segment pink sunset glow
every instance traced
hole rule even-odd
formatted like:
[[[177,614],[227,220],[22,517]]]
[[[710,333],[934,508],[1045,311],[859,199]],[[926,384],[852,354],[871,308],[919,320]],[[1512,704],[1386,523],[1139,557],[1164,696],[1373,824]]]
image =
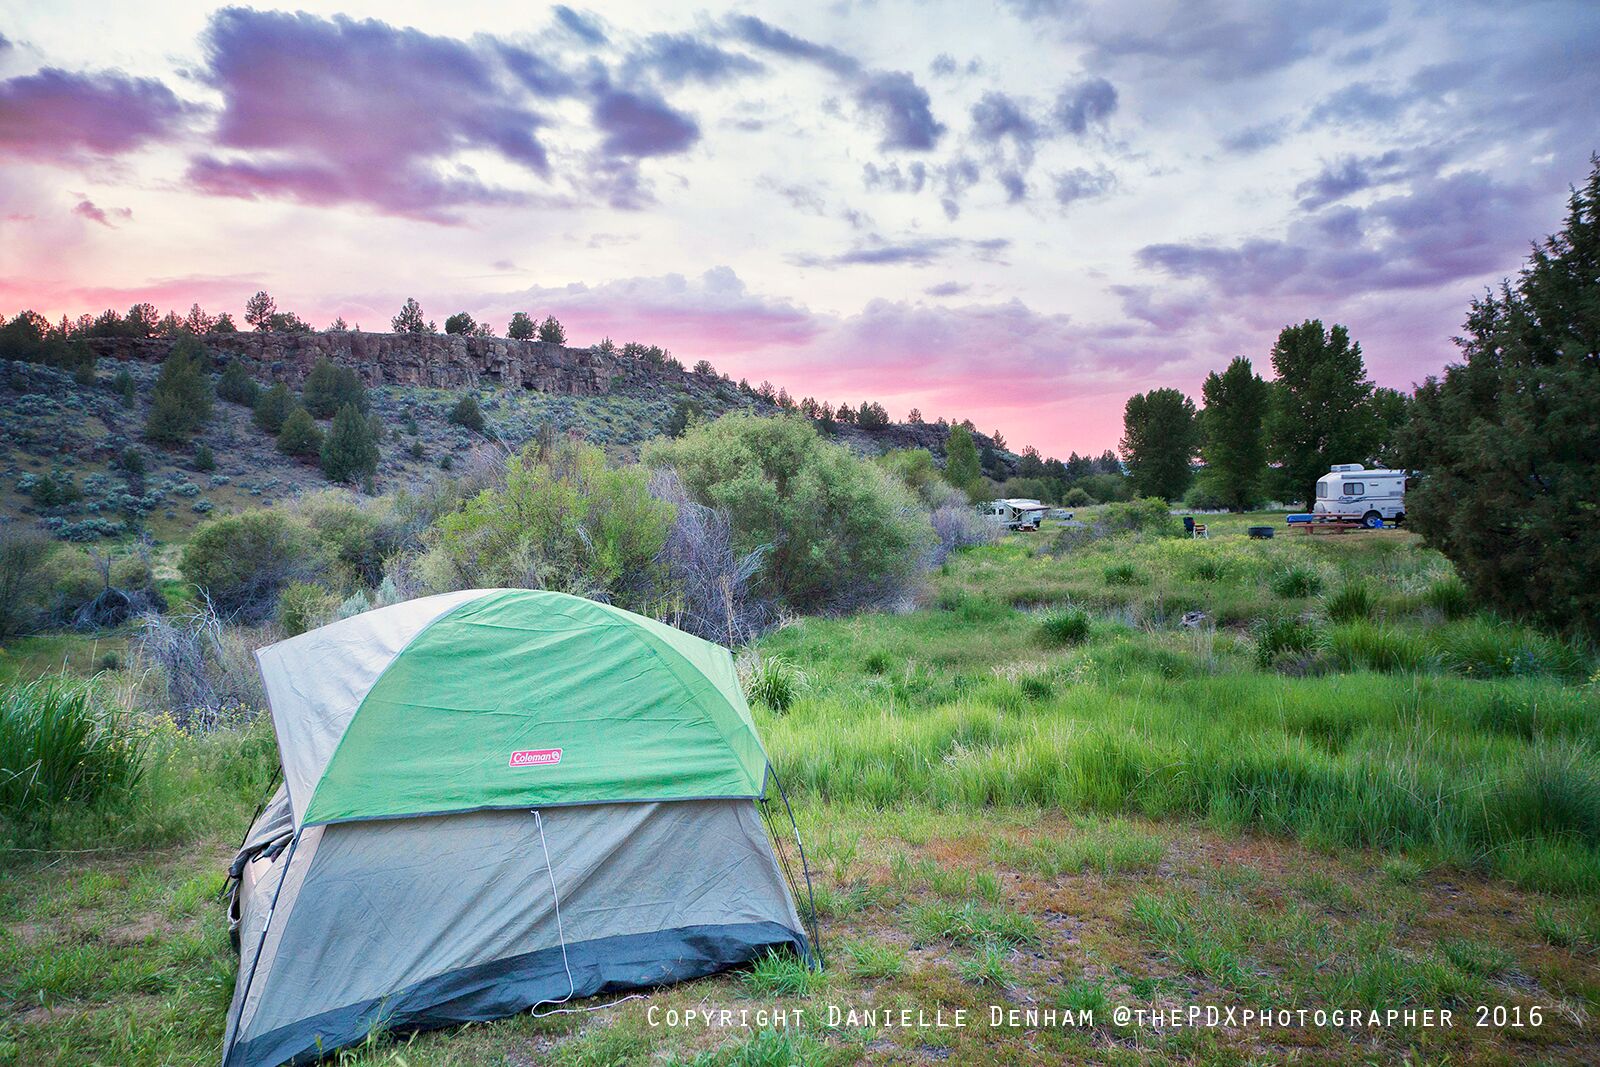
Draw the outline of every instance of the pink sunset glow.
[[[1204,374],[1243,354],[1263,369],[1279,328],[1309,317],[1348,324],[1379,384],[1407,387],[1444,365],[1470,297],[1517,268],[1531,240],[1555,228],[1600,127],[1600,11],[1565,2],[1516,11],[1361,3],[1336,5],[1002,3],[996,12],[887,3],[856,8],[769,4],[755,14],[608,5],[597,12],[468,4],[445,11],[351,3],[275,12],[163,1],[135,12],[69,2],[13,21],[0,41],[0,315],[32,308],[52,319],[142,303],[234,313],[259,288],[318,327],[336,318],[380,330],[408,296],[439,321],[461,309],[502,329],[514,310],[561,318],[573,343],[639,340],[793,394],[963,419],[1054,455],[1115,448],[1129,394],[1171,384],[1197,397]]]

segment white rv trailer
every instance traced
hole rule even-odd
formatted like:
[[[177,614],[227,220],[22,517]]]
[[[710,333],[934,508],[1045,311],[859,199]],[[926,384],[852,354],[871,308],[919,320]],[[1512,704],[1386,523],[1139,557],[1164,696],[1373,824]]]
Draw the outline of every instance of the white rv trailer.
[[[1030,531],[1039,529],[1042,519],[1049,510],[1049,506],[1035,499],[1007,498],[991,501],[983,511],[985,519],[995,525],[1009,530]]]
[[[1336,464],[1317,483],[1313,514],[1319,519],[1338,519],[1359,521],[1370,528],[1403,522],[1405,517],[1405,493],[1409,474],[1406,470],[1366,469],[1360,464]]]

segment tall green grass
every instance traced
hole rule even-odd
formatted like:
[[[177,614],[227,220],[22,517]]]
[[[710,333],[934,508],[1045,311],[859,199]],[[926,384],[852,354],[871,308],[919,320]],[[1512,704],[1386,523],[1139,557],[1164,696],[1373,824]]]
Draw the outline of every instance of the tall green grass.
[[[93,806],[113,797],[125,796],[137,786],[144,770],[142,758],[143,740],[127,715],[105,702],[93,683],[53,676],[26,683],[12,683],[0,688],[0,814],[21,823],[45,824],[68,805]]]

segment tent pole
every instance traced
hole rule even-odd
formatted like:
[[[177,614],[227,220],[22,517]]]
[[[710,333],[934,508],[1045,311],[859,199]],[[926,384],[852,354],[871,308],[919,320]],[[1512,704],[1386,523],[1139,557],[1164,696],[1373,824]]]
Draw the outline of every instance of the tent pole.
[[[820,969],[825,966],[825,958],[822,948],[819,919],[816,910],[811,878],[802,839],[786,792],[775,768],[769,763],[769,770],[777,786],[786,811],[789,817],[805,879],[811,922],[813,940]]]

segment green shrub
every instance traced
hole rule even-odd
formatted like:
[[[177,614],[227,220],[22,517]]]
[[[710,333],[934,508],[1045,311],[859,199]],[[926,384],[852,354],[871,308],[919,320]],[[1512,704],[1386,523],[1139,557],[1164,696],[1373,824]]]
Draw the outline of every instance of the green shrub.
[[[751,654],[741,659],[739,666],[741,685],[749,699],[763,704],[775,712],[787,711],[807,684],[806,676],[796,665],[781,656]]]
[[[0,641],[10,637],[31,626],[43,606],[50,589],[49,562],[56,549],[51,539],[39,532],[22,528],[18,523],[0,526]]]
[[[129,371],[123,369],[118,371],[112,382],[112,390],[116,393],[123,408],[132,408],[136,395],[136,384]]]
[[[1160,498],[1145,497],[1131,501],[1105,504],[1094,518],[1094,527],[1101,533],[1107,535],[1125,532],[1145,533],[1156,537],[1177,537],[1183,534],[1182,521],[1172,515],[1168,504]]]
[[[1082,609],[1069,608],[1050,612],[1040,622],[1038,632],[1040,642],[1049,647],[1061,647],[1080,644],[1089,638],[1091,627],[1089,616]]]
[[[197,529],[180,558],[179,568],[185,579],[207,595],[221,615],[237,615],[247,621],[258,621],[274,614],[280,591],[292,581],[311,579],[321,568],[321,552],[310,530],[300,521],[276,509],[263,509],[209,521]]]
[[[1218,582],[1223,580],[1227,577],[1228,569],[1224,561],[1216,558],[1205,557],[1196,562],[1191,572],[1192,576],[1195,580],[1209,582]]]
[[[482,433],[486,425],[482,411],[475,396],[469,394],[461,397],[449,414],[448,422],[475,432]]]
[[[1318,650],[1322,642],[1321,630],[1311,621],[1291,616],[1275,615],[1258,619],[1251,628],[1255,643],[1257,663],[1264,668],[1273,666],[1281,656],[1306,656]]]
[[[762,417],[738,412],[689,429],[679,440],[655,440],[644,449],[649,466],[675,468],[695,501],[728,512],[740,554],[767,548],[756,590],[794,610],[807,611],[899,599],[922,572],[923,559],[935,541],[929,520],[908,489],[881,467],[819,437],[810,420],[797,416]]]
[[[1376,609],[1376,599],[1371,590],[1365,583],[1351,581],[1325,599],[1325,610],[1329,618],[1337,622],[1348,622],[1368,619],[1372,617]]]
[[[1105,568],[1103,572],[1103,578],[1108,585],[1121,586],[1144,584],[1147,580],[1147,576],[1131,563],[1123,562]]]
[[[302,402],[311,415],[320,419],[333,417],[345,406],[353,406],[360,414],[366,414],[370,404],[365,388],[356,372],[351,368],[335,365],[325,357],[316,362],[302,386]]]
[[[329,615],[336,605],[336,599],[330,591],[320,585],[303,582],[292,582],[282,590],[278,601],[277,616],[279,624],[287,636],[296,636],[320,624],[325,616]]]
[[[322,432],[306,409],[297,406],[284,421],[276,439],[276,448],[282,454],[301,459],[319,459],[323,441]]]
[[[360,483],[374,478],[380,456],[373,426],[353,405],[347,404],[339,410],[320,448],[320,462],[323,473],[331,482]]]
[[[1319,595],[1322,591],[1324,584],[1321,574],[1313,568],[1300,564],[1293,564],[1281,570],[1272,578],[1270,586],[1274,594],[1281,598],[1288,599],[1303,598]]]
[[[197,472],[210,472],[216,470],[216,463],[213,451],[209,446],[203,443],[196,444],[192,465]]]
[[[93,684],[47,676],[27,683],[12,683],[0,688],[0,814],[21,822],[45,822],[66,805],[91,805],[125,795],[135,787],[143,774],[142,741],[128,718],[103,704]]]
[[[259,429],[271,434],[278,434],[291,413],[297,408],[293,395],[284,383],[278,382],[261,393],[254,406],[253,420]]]
[[[657,588],[662,569],[658,562],[676,513],[672,504],[651,497],[643,467],[611,467],[600,448],[566,439],[542,455],[536,444],[508,460],[503,488],[485,489],[439,520],[423,537],[428,550],[418,564],[425,584],[438,591],[461,588],[512,587],[550,588],[591,596],[604,596],[624,607],[644,609]]]
[[[216,390],[218,396],[225,400],[248,407],[254,407],[261,393],[260,387],[239,358],[235,357],[228,364],[219,379]]]
[[[198,341],[186,336],[178,340],[163,363],[152,394],[152,406],[146,423],[145,434],[150,440],[166,444],[176,444],[187,440],[210,419],[212,404],[212,387],[204,366],[206,353]]]

